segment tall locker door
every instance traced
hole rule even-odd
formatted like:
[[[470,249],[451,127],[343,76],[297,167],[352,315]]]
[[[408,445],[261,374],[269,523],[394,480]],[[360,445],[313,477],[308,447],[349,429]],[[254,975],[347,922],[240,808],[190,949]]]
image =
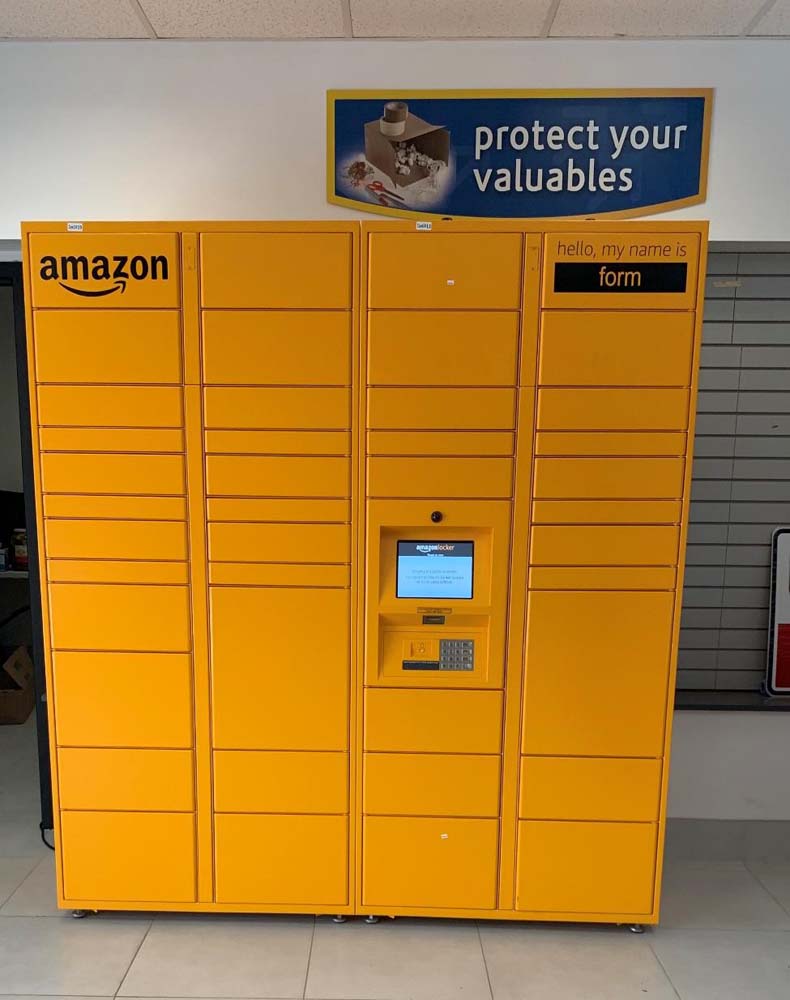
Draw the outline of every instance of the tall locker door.
[[[693,393],[699,326],[695,312],[701,231],[650,231],[644,226],[632,232],[551,234],[546,237],[538,362],[536,425],[523,712],[517,874],[517,909],[533,913],[620,914],[645,922],[656,922],[662,790],[665,781],[667,716],[671,706],[689,479],[688,443],[693,433]],[[576,260],[579,246],[588,248],[584,262]]]
[[[59,829],[61,902],[65,905],[180,905],[196,900],[196,874],[192,691],[192,641],[189,605],[179,237],[174,233],[86,225],[84,233],[34,231],[28,234],[32,407],[40,493],[43,596],[49,628],[45,637],[51,669]]]
[[[242,904],[307,911],[342,910],[349,905],[349,759],[351,628],[352,363],[354,348],[352,281],[355,242],[351,226],[319,225],[286,231],[205,232],[200,241],[201,311],[208,534],[216,899],[219,904]]]

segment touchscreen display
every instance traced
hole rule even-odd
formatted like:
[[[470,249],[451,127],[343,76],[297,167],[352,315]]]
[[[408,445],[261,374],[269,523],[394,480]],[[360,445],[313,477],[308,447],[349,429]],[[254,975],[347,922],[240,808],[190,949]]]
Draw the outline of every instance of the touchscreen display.
[[[397,541],[397,573],[396,594],[397,598],[444,599],[471,599],[473,595],[473,577],[474,545],[473,541],[455,541],[438,540],[434,541]]]

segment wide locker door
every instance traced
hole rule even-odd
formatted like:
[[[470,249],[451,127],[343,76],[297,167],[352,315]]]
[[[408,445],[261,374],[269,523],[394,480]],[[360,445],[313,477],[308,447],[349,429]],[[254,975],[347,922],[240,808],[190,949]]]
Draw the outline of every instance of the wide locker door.
[[[309,910],[313,905],[321,908],[334,905],[342,909],[348,902],[347,816],[294,814],[282,815],[218,814],[216,818],[217,898],[218,903],[261,904],[261,900],[271,900],[279,905]]]
[[[197,899],[193,690],[193,640],[190,608],[181,279],[179,235],[86,225],[84,233],[36,232],[27,237],[32,277],[32,369],[43,520],[40,538],[51,656],[60,832],[63,903],[184,905]]]
[[[538,822],[522,821],[519,825],[519,853],[517,869],[517,908],[521,910],[560,912],[573,919],[574,914],[634,914],[635,918],[648,916],[653,909],[656,833],[655,824],[626,823]]]
[[[110,902],[186,904],[196,899],[193,814],[165,812],[122,812],[64,811],[62,818],[62,843],[64,874],[64,893],[67,900],[95,900],[98,904]]]
[[[451,909],[493,909],[496,904],[496,865],[491,862],[496,857],[498,841],[498,823],[496,819],[388,817],[367,816],[364,823],[365,863],[363,902],[368,907],[421,907]]]
[[[206,475],[215,870],[217,903],[312,912],[349,906],[349,767],[350,721],[353,370],[355,345],[352,291],[355,241],[352,226],[290,224],[281,231],[273,225],[246,232],[204,232],[200,238],[203,428]]]

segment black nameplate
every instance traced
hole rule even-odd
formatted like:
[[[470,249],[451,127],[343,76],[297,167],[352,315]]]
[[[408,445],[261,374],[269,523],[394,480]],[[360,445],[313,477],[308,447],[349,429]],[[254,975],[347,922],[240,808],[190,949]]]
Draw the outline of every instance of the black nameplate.
[[[682,293],[686,291],[687,273],[687,263],[563,263],[555,263],[554,278],[554,292],[573,293],[621,293],[628,294],[651,293]]]

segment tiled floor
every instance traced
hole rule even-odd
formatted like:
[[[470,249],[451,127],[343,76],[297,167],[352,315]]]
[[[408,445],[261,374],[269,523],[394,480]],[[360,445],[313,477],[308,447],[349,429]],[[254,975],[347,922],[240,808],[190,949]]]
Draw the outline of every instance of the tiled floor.
[[[648,1000],[790,1000],[790,865],[720,863],[673,864],[666,874],[662,926],[639,937],[617,928],[470,922],[396,920],[369,926],[358,920],[337,926],[325,918],[281,917],[102,915],[77,922],[54,907],[53,857],[39,840],[34,731],[31,725],[0,728],[0,1000],[28,997],[259,998],[333,1000]]]

